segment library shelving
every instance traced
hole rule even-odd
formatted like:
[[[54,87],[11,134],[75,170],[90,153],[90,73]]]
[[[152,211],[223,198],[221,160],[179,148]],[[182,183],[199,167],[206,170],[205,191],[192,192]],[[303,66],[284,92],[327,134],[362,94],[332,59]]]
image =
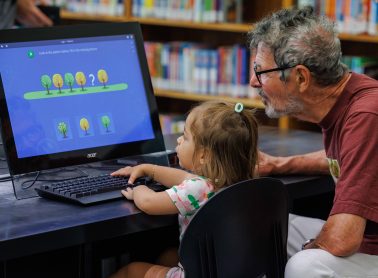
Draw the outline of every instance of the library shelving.
[[[62,22],[69,24],[81,22],[118,22],[137,21],[141,23],[144,39],[146,41],[174,42],[177,41],[189,41],[201,43],[214,47],[239,44],[240,45],[245,45],[247,32],[253,28],[253,23],[272,12],[284,8],[288,8],[296,5],[297,1],[291,0],[249,1],[235,0],[243,5],[242,20],[240,23],[220,22],[200,22],[186,21],[175,19],[168,19],[145,17],[133,17],[133,0],[124,0],[122,14],[118,16],[98,14],[92,14],[80,12],[72,12],[61,10],[61,16]],[[226,96],[217,96],[192,93],[193,92],[181,92],[177,90],[168,90],[155,87],[155,93],[158,99],[158,104],[164,100],[164,109],[169,109],[172,107],[183,106],[182,110],[184,114],[189,107],[184,105],[185,101],[193,103],[200,101],[209,100],[216,98],[234,102],[242,101],[247,107],[254,107],[260,109],[264,107],[261,101],[257,98],[241,98]],[[378,57],[378,36],[350,34],[341,33],[339,36],[342,43],[343,54],[359,56],[373,56]],[[291,121],[288,117],[283,117],[278,120],[277,124],[279,128],[286,129],[295,125],[295,121]]]

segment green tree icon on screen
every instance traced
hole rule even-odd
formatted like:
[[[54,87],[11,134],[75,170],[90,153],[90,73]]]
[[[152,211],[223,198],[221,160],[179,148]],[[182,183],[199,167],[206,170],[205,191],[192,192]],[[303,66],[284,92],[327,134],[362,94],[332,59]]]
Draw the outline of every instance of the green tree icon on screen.
[[[97,74],[99,81],[103,84],[103,88],[106,88],[106,82],[108,82],[108,76],[106,71],[102,69],[100,69]]]
[[[72,87],[75,81],[75,79],[73,75],[74,74],[69,73],[65,73],[64,78],[65,83],[68,87],[69,85],[70,91],[70,92],[74,92],[73,91]]]
[[[59,94],[61,94],[62,93],[61,89],[63,85],[63,79],[61,75],[59,74],[54,74],[53,76],[53,80],[54,86],[58,88],[59,90]]]
[[[88,131],[90,126],[89,123],[89,122],[86,118],[82,118],[80,121],[80,125],[81,129],[85,131],[85,135],[88,135]]]
[[[63,136],[63,138],[67,138],[67,126],[65,122],[60,122],[58,125],[58,130]]]
[[[41,80],[42,85],[47,91],[47,95],[51,94],[50,93],[49,88],[51,87],[52,83],[51,78],[47,75],[42,75]]]
[[[110,125],[110,118],[106,115],[101,117],[101,121],[103,125],[106,129],[106,132],[109,132],[109,129],[108,129]]]
[[[81,86],[82,90],[83,92],[84,90],[84,86],[86,83],[86,78],[84,73],[82,72],[77,72],[75,76],[75,77],[77,84]]]

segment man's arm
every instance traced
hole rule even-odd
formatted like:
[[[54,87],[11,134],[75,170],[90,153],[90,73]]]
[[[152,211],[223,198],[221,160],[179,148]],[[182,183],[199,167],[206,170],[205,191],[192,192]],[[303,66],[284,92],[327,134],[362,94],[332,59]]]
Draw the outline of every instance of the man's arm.
[[[328,174],[329,172],[328,163],[326,159],[326,155],[324,150],[319,151],[306,154],[286,157],[275,157],[259,151],[259,159],[258,172],[260,176],[272,175],[287,174]]]
[[[342,213],[330,216],[324,225],[320,233],[314,241],[305,246],[305,249],[315,248],[319,248],[327,251],[333,255],[343,257],[351,255],[358,251],[362,241],[367,220],[357,215]]]
[[[37,27],[50,26],[53,24],[50,18],[47,17],[35,4],[36,0],[17,0],[17,17],[16,17],[19,22],[28,27]]]

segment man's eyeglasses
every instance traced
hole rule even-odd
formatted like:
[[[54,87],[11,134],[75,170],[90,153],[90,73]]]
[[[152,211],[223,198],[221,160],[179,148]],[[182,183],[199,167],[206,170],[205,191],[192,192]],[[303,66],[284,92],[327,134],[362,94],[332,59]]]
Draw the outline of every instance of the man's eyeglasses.
[[[259,71],[257,71],[257,65],[258,64],[254,63],[254,72],[257,79],[260,84],[261,85],[262,85],[261,78],[260,80],[260,75],[271,72],[278,71],[282,71],[288,69],[293,68],[297,65],[284,67],[279,67],[267,70]]]

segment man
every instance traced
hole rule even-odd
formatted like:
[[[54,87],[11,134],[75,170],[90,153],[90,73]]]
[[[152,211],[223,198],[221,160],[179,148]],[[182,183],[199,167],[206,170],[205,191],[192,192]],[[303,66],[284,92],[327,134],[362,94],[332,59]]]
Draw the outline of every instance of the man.
[[[288,157],[273,157],[260,152],[260,174],[299,173],[328,173],[328,167],[336,182],[334,203],[327,221],[291,215],[289,221],[288,253],[291,257],[287,264],[285,272],[286,277],[378,277],[378,82],[366,76],[349,72],[345,65],[341,63],[341,52],[340,43],[332,23],[324,17],[317,17],[309,6],[300,10],[281,10],[260,21],[250,33],[250,44],[254,71],[251,76],[250,85],[257,89],[266,107],[266,114],[271,117],[290,115],[302,120],[319,124],[323,132],[325,150],[304,155]]]
[[[22,24],[26,27],[36,27],[51,26],[53,22],[44,14],[41,11],[35,4],[35,0],[0,0],[0,29],[6,29],[11,28],[14,24],[16,19]]]

